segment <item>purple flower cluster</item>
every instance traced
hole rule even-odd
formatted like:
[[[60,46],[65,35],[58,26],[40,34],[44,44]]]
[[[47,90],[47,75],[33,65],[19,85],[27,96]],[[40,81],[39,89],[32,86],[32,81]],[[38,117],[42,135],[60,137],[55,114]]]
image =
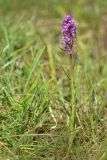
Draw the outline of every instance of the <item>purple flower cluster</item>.
[[[76,44],[77,43],[76,38],[77,30],[76,23],[72,15],[71,14],[67,14],[65,18],[63,19],[61,33],[62,37],[61,44],[61,48],[69,54],[72,54],[72,50],[73,48]]]

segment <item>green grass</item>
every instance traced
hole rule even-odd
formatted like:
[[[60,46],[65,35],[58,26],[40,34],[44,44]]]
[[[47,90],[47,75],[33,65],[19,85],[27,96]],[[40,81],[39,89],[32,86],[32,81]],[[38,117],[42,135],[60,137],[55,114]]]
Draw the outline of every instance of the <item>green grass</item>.
[[[107,4],[106,0],[96,0],[92,1],[84,0],[79,1],[69,0],[46,0],[42,1],[34,0],[29,1],[25,0],[23,2],[20,0],[0,0],[0,17],[1,21],[0,30],[0,160],[87,160],[107,160],[107,138],[106,134],[107,130],[107,88],[107,74],[106,35],[106,26],[107,22],[106,13]],[[74,124],[73,128],[70,128],[69,121],[70,110],[69,106],[70,94],[71,96],[68,76],[69,68],[68,56],[59,49],[61,21],[63,16],[70,11],[73,13],[76,19],[78,26],[78,57],[75,68],[74,76],[75,84],[74,82],[72,91],[73,97],[73,110],[71,120]]]

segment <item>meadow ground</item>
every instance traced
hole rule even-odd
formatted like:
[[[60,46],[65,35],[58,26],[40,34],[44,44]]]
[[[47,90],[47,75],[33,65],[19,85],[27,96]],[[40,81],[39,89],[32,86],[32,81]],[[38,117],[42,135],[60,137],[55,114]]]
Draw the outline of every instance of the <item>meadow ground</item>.
[[[0,160],[87,160],[107,160],[107,95],[107,43],[107,0],[43,0],[37,1],[39,0],[0,0]],[[74,126],[70,128],[69,121],[70,114],[69,110],[70,92],[69,81],[66,74],[69,70],[68,55],[63,52],[59,47],[61,23],[62,19],[68,12],[72,12],[76,19],[78,27],[78,48],[77,46],[78,52],[74,75],[75,82],[72,89],[74,99],[73,100],[74,111],[72,116],[74,116]]]

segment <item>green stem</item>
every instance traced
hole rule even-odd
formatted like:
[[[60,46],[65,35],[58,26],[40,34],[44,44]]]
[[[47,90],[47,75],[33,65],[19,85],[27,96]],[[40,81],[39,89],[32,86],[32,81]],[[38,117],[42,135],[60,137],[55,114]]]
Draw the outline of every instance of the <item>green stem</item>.
[[[69,75],[70,79],[69,77],[70,92],[70,97],[69,106],[70,110],[69,121],[69,140],[68,153],[67,151],[68,156],[71,154],[72,150],[72,144],[74,137],[74,132],[73,134],[75,122],[74,119],[75,121],[75,99],[74,84],[74,67],[73,62],[72,55],[69,56],[70,68],[70,77]]]
[[[71,121],[72,125],[72,129],[74,129],[74,125],[75,111],[75,99],[74,95],[75,97],[74,92],[74,73],[72,74],[71,83],[71,88],[72,86],[71,95],[71,101],[72,111],[71,109],[72,122]]]
[[[69,60],[70,58],[70,127],[72,131],[74,129],[74,125],[75,113],[75,98],[74,85],[74,68],[73,64],[72,60],[73,62],[72,56],[71,54]]]

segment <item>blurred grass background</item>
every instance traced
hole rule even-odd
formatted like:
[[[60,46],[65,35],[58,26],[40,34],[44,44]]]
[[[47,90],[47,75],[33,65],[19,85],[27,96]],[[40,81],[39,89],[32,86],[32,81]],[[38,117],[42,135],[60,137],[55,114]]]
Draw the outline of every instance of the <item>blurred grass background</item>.
[[[107,48],[106,44],[107,38],[107,0],[47,0],[41,1],[35,0],[17,0],[0,0],[0,59],[0,155],[0,159],[10,160],[19,159],[26,160],[30,159],[35,160],[86,160],[107,160],[107,145],[106,141],[107,123],[107,71]],[[68,12],[72,12],[77,22],[78,30],[78,58],[75,71],[75,106],[76,110],[75,117],[75,129],[72,134],[72,141],[71,151],[69,154],[67,148],[68,148],[69,130],[67,125],[68,121],[69,94],[69,82],[61,66],[62,64],[65,70],[69,70],[68,56],[59,49],[61,23],[62,19]]]

